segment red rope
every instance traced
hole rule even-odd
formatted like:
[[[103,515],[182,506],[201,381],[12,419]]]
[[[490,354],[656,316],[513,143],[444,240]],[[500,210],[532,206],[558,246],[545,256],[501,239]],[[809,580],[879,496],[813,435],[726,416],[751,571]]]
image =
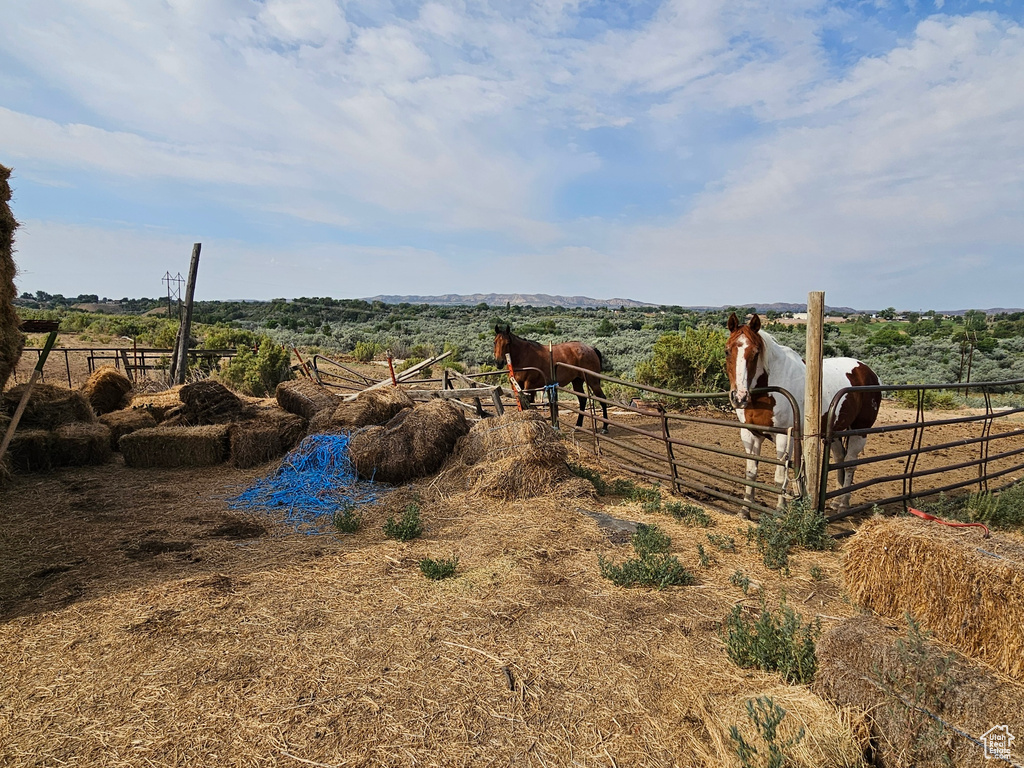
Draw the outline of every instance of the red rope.
[[[981,523],[973,523],[951,522],[943,520],[937,517],[917,509],[908,507],[908,511],[912,514],[922,519],[939,523],[939,524],[951,527],[978,527],[984,529],[984,538],[990,538],[990,532],[987,526]]]

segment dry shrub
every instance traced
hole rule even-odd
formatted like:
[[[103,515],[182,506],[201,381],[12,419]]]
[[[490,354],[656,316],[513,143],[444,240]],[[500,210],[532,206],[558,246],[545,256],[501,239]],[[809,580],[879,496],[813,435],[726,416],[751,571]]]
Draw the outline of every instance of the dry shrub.
[[[868,617],[856,617],[834,627],[820,639],[817,648],[819,667],[813,689],[841,706],[854,706],[868,713],[879,766],[987,766],[982,747],[953,730],[957,729],[978,739],[995,725],[1007,725],[1013,734],[1024,733],[1024,686],[961,654]],[[940,727],[938,717],[949,727]]]
[[[138,430],[156,427],[158,423],[152,414],[144,409],[130,409],[114,411],[99,417],[100,422],[107,426],[110,431],[110,444],[113,451],[119,450],[119,441],[122,436]]]
[[[711,748],[701,745],[705,764],[734,768],[740,768],[743,764],[737,756],[734,740],[730,738],[730,728],[735,725],[748,743],[753,743],[762,755],[768,752],[763,741],[755,736],[757,729],[750,721],[746,707],[747,701],[761,697],[769,698],[787,712],[777,732],[778,742],[796,740],[802,727],[805,735],[786,750],[787,766],[794,768],[847,768],[864,765],[863,758],[869,742],[869,726],[863,715],[855,708],[840,708],[812,693],[804,686],[778,685],[757,693],[744,692],[725,697],[702,696],[696,711],[703,725]]]
[[[593,486],[587,481],[571,474],[566,463],[567,453],[564,442],[537,411],[511,411],[502,416],[478,421],[466,436],[459,441],[454,457],[444,472],[443,484],[453,490],[473,490],[488,497],[505,500],[532,498],[546,494],[555,494],[572,497],[593,496]]]
[[[157,392],[136,393],[131,399],[131,409],[136,410],[145,410],[159,423],[163,422],[167,416],[168,412],[181,407],[182,403],[178,393],[182,387],[180,385],[169,389]]]
[[[414,406],[414,402],[400,387],[390,386],[361,392],[354,401],[342,403],[335,408],[321,410],[310,419],[309,434],[348,431],[367,426],[386,424],[403,410]]]
[[[56,386],[37,383],[32,389],[26,408],[19,423],[19,429],[40,429],[51,430],[61,425],[76,422],[94,423],[96,418],[89,403],[81,393]],[[3,396],[8,412],[13,414],[28,384],[22,384],[9,389]]]
[[[230,428],[230,463],[238,468],[248,468],[258,466],[278,457],[286,452],[279,425],[271,422],[263,421],[253,421],[233,424]]]
[[[0,164],[0,390],[2,390],[20,358],[24,338],[19,329],[19,321],[12,302],[17,295],[14,281],[16,269],[13,257],[14,232],[18,225],[10,209],[11,190],[9,184],[10,169]]]
[[[48,430],[31,429],[16,431],[9,444],[7,453],[10,458],[12,467],[19,470],[32,472],[47,470],[52,467],[50,446],[53,434]]]
[[[141,468],[159,467],[163,468],[211,466],[222,463],[227,456],[230,427],[226,425],[209,425],[193,427],[159,427],[138,430],[122,437],[119,444],[126,466]]]
[[[182,424],[188,426],[199,426],[230,423],[236,421],[242,417],[245,406],[242,400],[234,393],[222,384],[214,380],[209,379],[182,386],[178,393],[182,403],[182,408],[178,416]]]
[[[111,430],[102,423],[73,423],[59,426],[54,431],[50,446],[52,466],[78,466],[102,464],[108,461],[111,455]]]
[[[80,390],[89,402],[96,413],[100,415],[120,410],[127,407],[131,402],[130,393],[132,389],[132,383],[127,377],[115,368],[110,366],[106,366],[98,369],[92,373]]]
[[[310,420],[316,414],[322,410],[335,407],[340,403],[340,399],[321,386],[308,379],[299,379],[280,383],[275,392],[275,397],[279,406],[284,410]]]
[[[461,410],[444,400],[432,400],[401,412],[385,426],[368,427],[352,435],[349,445],[351,457],[361,477],[394,484],[401,483],[436,472],[452,452],[458,439],[469,431],[469,426]]]
[[[960,531],[915,519],[885,519],[878,517],[866,522],[847,547],[845,577],[851,598],[859,605],[898,621],[908,612],[937,638],[953,645],[966,654],[980,658],[1018,680],[1024,680],[1024,544],[997,533],[986,541],[976,529]]]

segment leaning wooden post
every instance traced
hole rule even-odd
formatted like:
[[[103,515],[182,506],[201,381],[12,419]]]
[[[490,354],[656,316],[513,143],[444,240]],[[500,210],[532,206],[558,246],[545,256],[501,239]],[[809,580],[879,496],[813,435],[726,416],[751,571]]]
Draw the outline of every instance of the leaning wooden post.
[[[194,293],[201,248],[201,243],[195,243],[193,247],[186,293],[185,311],[184,318],[182,322],[177,355],[176,354],[177,365],[175,372],[176,383],[181,384],[185,383],[188,365],[188,345],[192,315]]]
[[[37,363],[23,392],[18,404],[0,444],[0,461],[2,461],[5,454],[29,401],[33,387],[42,376],[42,371],[48,356],[56,340],[58,334],[58,330],[51,330],[44,346],[39,355]]]
[[[803,446],[803,468],[804,486],[800,491],[803,496],[811,495],[811,504],[817,505],[821,466],[821,423],[822,405],[821,401],[824,309],[824,291],[815,291],[808,293],[805,360],[806,364],[806,373],[804,399]]]

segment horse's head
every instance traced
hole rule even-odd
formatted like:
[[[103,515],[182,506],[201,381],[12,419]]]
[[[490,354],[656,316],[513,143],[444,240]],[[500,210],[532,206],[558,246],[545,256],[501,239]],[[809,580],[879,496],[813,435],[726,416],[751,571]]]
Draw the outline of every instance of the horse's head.
[[[727,326],[730,333],[726,346],[726,366],[730,384],[729,396],[731,405],[737,409],[743,409],[751,404],[750,390],[767,383],[758,381],[765,373],[763,360],[764,342],[758,333],[761,327],[760,317],[755,313],[747,324],[741,324],[734,312],[729,318]]]
[[[511,330],[510,325],[496,324],[495,329],[494,352],[494,356],[496,363],[500,366],[505,366],[505,355],[509,352],[511,343]]]

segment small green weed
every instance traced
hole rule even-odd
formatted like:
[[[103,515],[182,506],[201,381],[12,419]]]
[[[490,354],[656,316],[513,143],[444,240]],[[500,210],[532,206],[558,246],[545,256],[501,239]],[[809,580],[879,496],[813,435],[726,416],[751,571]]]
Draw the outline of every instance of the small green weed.
[[[830,550],[834,548],[834,540],[827,534],[827,523],[823,515],[819,514],[803,500],[796,500],[787,505],[780,515],[765,513],[761,515],[756,526],[748,530],[748,541],[753,540],[762,554],[764,564],[774,570],[782,570],[788,575],[789,552],[795,546],[801,546],[811,550]]]
[[[820,566],[816,565],[812,565],[809,571],[811,578],[815,581],[820,581],[825,578],[825,574]]]
[[[671,546],[671,538],[657,526],[638,523],[630,542],[638,556],[642,558],[650,555],[667,553]]]
[[[332,523],[336,530],[342,533],[348,534],[352,534],[358,531],[362,524],[362,516],[356,510],[355,505],[343,505],[332,515]]]
[[[683,504],[680,502],[670,502],[664,506],[664,511],[677,520],[691,527],[711,527],[715,524],[713,519],[702,507],[691,504]]]
[[[788,712],[770,697],[762,696],[746,701],[746,709],[748,717],[755,727],[759,738],[763,743],[764,753],[746,739],[735,725],[729,727],[729,735],[735,752],[743,768],[786,768],[795,764],[790,758],[788,752],[805,738],[805,729],[801,726],[796,735],[784,741],[780,740],[778,730]],[[760,760],[754,761],[757,756],[761,756]]]
[[[428,579],[435,580],[440,580],[451,577],[455,574],[458,564],[458,557],[454,557],[449,559],[438,559],[424,558],[419,561],[419,566],[421,571]]]
[[[740,588],[745,596],[748,592],[751,584],[750,578],[741,570],[736,570],[730,578],[730,583]]]
[[[711,566],[714,561],[713,557],[707,553],[703,545],[701,544],[697,544],[697,552],[699,561],[702,567],[707,568]]]
[[[398,521],[393,516],[389,516],[383,526],[383,531],[386,537],[402,541],[408,541],[418,537],[422,534],[423,530],[420,514],[420,506],[414,502],[407,505]]]
[[[723,534],[714,534],[710,533],[706,535],[709,543],[722,551],[736,552],[734,537]]]
[[[820,620],[804,624],[802,618],[782,601],[778,614],[769,609],[762,596],[760,614],[756,620],[750,621],[743,617],[742,606],[736,605],[725,621],[722,638],[730,658],[740,667],[779,671],[788,683],[810,683],[817,666],[815,644],[820,632]]]
[[[659,511],[661,503],[661,494],[659,489],[653,486],[645,487],[638,485],[631,480],[619,478],[613,481],[611,488],[612,494],[624,497],[628,501],[635,501],[644,504],[649,504],[656,505],[653,511]]]
[[[914,506],[935,516],[967,522],[981,522],[993,527],[1002,528],[1017,528],[1024,527],[1024,483],[1016,483],[995,494],[991,492],[978,492],[967,495],[951,496],[941,494],[925,503],[915,501]]]
[[[599,556],[599,566],[602,576],[609,579],[618,586],[650,586],[660,589],[675,585],[688,585],[694,583],[695,577],[685,569],[675,556],[668,553],[671,545],[671,539],[656,526],[639,524],[632,538],[632,545],[637,556],[617,565]]]
[[[578,477],[585,479],[592,483],[597,493],[602,496],[606,495],[608,491],[608,485],[599,472],[588,467],[570,462],[569,461],[568,466],[571,472]]]

